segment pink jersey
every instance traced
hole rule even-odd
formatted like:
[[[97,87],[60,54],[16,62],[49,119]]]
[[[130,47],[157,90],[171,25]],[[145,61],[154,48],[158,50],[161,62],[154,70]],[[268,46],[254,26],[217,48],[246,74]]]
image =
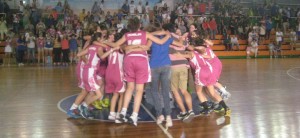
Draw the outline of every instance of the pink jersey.
[[[138,31],[134,33],[132,33],[130,32],[125,34],[126,39],[127,41],[127,45],[145,45],[147,44],[146,33],[145,31]],[[132,52],[128,54],[140,54],[147,55],[147,52],[145,51],[141,52]]]
[[[99,66],[100,61],[101,61],[97,54],[98,52],[99,47],[94,45],[91,45],[88,49],[88,53],[86,57],[87,57],[87,64],[86,62],[83,66],[82,74],[81,74],[84,87],[85,90],[88,91],[96,91],[94,90],[100,89],[100,85],[98,84],[97,75],[96,73]]]
[[[222,70],[222,64],[218,57],[217,57],[213,51],[210,47],[206,48],[206,50],[207,54],[212,58],[207,60],[211,65],[213,69],[213,73],[216,79],[219,80]]]
[[[124,54],[123,54],[118,51],[115,51],[109,55],[108,60],[108,64],[106,69],[105,82],[105,87],[106,93],[119,92],[124,92],[125,90],[125,82],[123,81],[124,79],[123,66],[123,62]]]
[[[190,60],[190,64],[193,69],[195,70],[195,84],[203,86],[212,85],[216,83],[216,80],[213,74],[213,70],[212,67],[209,62],[206,61],[198,52],[194,51],[194,57]]]
[[[108,63],[107,64],[108,61],[106,57],[105,59],[101,60],[100,65],[99,63],[99,67],[97,71],[97,75],[102,78],[105,78],[107,65]],[[103,51],[104,54],[106,52],[109,51],[110,47],[106,48],[101,47]]]
[[[128,82],[134,82],[138,84],[143,84],[151,81],[151,71],[149,66],[148,55],[146,51],[140,51],[136,52],[131,52],[125,56],[124,61],[124,80]],[[126,33],[125,36],[127,41],[127,45],[146,45],[147,41],[146,36],[146,32],[142,31],[138,31],[134,33]]]

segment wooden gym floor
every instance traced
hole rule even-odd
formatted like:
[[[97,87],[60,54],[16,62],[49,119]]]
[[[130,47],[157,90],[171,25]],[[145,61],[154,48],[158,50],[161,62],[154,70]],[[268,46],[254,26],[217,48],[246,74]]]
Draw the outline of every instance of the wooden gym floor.
[[[0,67],[0,138],[31,138],[40,137],[47,138],[60,137],[64,138],[89,137],[147,137],[152,138],[169,137],[216,138],[221,137],[230,138],[235,137],[242,138],[246,137],[253,138],[257,137],[264,138],[300,138],[300,62],[299,58],[280,58],[278,59],[223,59],[223,73],[221,78],[221,82],[226,85],[232,96],[227,103],[232,108],[232,114],[230,118],[225,118],[214,113],[209,116],[201,116],[196,118],[190,123],[183,123],[180,121],[174,121],[174,126],[168,130],[153,123],[139,123],[137,127],[127,124],[115,124],[110,122],[106,122],[78,119],[67,119],[66,114],[60,111],[57,107],[57,103],[62,99],[71,95],[77,94],[80,90],[76,87],[75,66],[63,67],[52,67],[32,66],[26,65],[23,67],[12,66],[8,67]]]

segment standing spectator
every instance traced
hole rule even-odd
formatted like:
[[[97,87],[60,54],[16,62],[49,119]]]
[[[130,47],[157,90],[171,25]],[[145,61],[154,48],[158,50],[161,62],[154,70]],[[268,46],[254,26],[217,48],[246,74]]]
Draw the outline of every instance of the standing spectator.
[[[19,2],[19,12],[22,13],[24,12],[25,7],[23,1],[24,0],[20,1]]]
[[[150,10],[150,5],[149,7],[148,0],[145,5],[145,13],[144,14],[148,15]]]
[[[10,66],[10,62],[13,50],[12,45],[11,47],[11,43],[12,39],[8,36],[7,36],[5,49],[4,50],[5,54],[5,58],[3,60],[3,65],[8,64],[6,65]]]
[[[188,15],[193,15],[194,11],[194,9],[192,3],[190,3],[188,7]]]
[[[61,61],[61,54],[62,48],[61,43],[61,39],[60,35],[57,34],[54,41],[53,49],[53,53],[54,57],[53,62],[54,66],[56,65],[60,65]]]
[[[240,49],[238,39],[236,35],[233,35],[231,38],[231,42],[230,40],[231,46],[231,50],[233,50],[233,46],[236,45],[237,47],[238,52]]]
[[[261,24],[260,28],[259,26],[259,43],[263,43],[265,38],[266,32],[266,28],[264,24]]]
[[[15,34],[18,34],[19,33],[19,29],[20,25],[19,26],[20,19],[18,15],[17,14],[13,14],[13,30]]]
[[[143,12],[143,7],[141,2],[140,0],[137,6],[136,5],[136,9],[138,13],[138,14],[142,14]]]
[[[42,33],[40,33],[39,36],[36,41],[37,46],[38,50],[38,56],[37,57],[38,63],[39,65],[42,61],[43,65],[44,63],[45,65],[44,54],[45,40]]]
[[[282,33],[281,29],[277,29],[276,34],[276,44],[280,49],[283,41],[283,31]]]
[[[135,5],[133,0],[131,0],[131,2],[129,6],[129,9],[130,15],[134,15],[135,14],[136,6],[137,5]]]
[[[288,30],[289,26],[289,18],[287,16],[283,16],[282,19],[283,23],[282,24],[283,29],[283,33],[286,34]]]
[[[27,33],[25,34],[27,46],[27,59],[28,61],[26,62],[34,64],[35,62],[35,39],[36,39],[34,35],[35,34],[29,33]]]
[[[68,37],[67,35],[64,35],[62,40],[61,41],[61,46],[63,58],[62,62],[64,66],[65,65],[67,66],[70,61],[69,62],[69,57],[70,47]]]
[[[79,13],[79,20],[82,22],[86,16],[86,14],[85,9],[82,9],[82,12]]]
[[[203,2],[199,4],[199,10],[200,14],[205,14],[206,10],[206,4]]]
[[[17,41],[17,49],[16,47],[17,53],[17,60],[18,66],[23,66],[24,64],[24,58],[26,49],[25,42],[26,44],[25,36],[23,35],[19,35],[19,39]]]
[[[42,21],[41,19],[38,24],[36,26],[36,30],[35,34],[44,33],[46,30],[46,26]]]
[[[273,27],[272,20],[269,16],[266,21],[266,39],[269,40],[270,38],[271,31]]]
[[[4,40],[5,36],[4,38],[5,35],[6,37],[8,30],[6,23],[6,20],[5,22],[4,17],[1,17],[0,20],[0,41]]]
[[[297,39],[297,35],[295,31],[292,29],[290,29],[290,46],[291,46],[290,50],[293,50],[296,44]]]
[[[128,14],[129,13],[129,9],[128,0],[125,0],[124,4],[122,5],[121,9],[124,14]]]
[[[217,28],[217,24],[214,17],[213,16],[209,23],[210,29],[210,39],[215,40],[215,37],[218,31]]]
[[[45,55],[44,59],[45,63],[50,64],[52,63],[53,55],[52,57],[53,51],[53,38],[55,37],[51,37],[50,34],[47,33],[46,35],[45,42],[45,46],[44,51],[45,49]]]
[[[70,55],[71,53],[70,58],[71,64],[74,63],[76,63],[76,55],[78,51],[78,46],[77,39],[75,34],[72,34],[71,37],[70,41],[69,39],[70,49]]]

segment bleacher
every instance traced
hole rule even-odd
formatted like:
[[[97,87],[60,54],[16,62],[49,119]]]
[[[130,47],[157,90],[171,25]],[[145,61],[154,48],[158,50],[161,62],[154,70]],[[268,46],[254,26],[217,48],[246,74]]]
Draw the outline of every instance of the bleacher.
[[[216,54],[218,56],[221,58],[246,58],[246,49],[248,45],[248,44],[247,40],[238,40],[240,45],[239,50],[238,50],[236,46],[234,46],[232,51],[225,51],[226,48],[224,44],[223,46],[223,35],[216,35],[216,39],[214,40],[212,40],[214,44],[214,46],[212,48]],[[282,52],[281,53],[283,57],[294,57],[292,56],[300,57],[300,40],[298,40],[294,49],[291,49],[289,34],[285,34],[284,36],[284,40],[281,47]],[[261,58],[269,57],[270,55],[268,45],[270,42],[271,41],[275,39],[275,33],[273,30],[271,33],[270,40],[264,40],[264,41],[259,43],[258,49],[259,49],[258,53],[258,57]]]

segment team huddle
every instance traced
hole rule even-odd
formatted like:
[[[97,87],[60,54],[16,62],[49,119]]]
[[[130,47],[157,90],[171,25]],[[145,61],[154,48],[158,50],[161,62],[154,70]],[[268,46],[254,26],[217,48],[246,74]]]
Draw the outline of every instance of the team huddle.
[[[100,27],[92,34],[85,37],[87,40],[83,49],[77,55],[80,59],[77,65],[76,70],[78,81],[78,85],[82,90],[67,113],[69,117],[76,118],[82,117],[88,119],[91,117],[91,106],[95,106],[106,95],[112,94],[110,105],[110,112],[108,119],[113,120],[117,123],[129,122],[137,126],[138,116],[139,111],[143,97],[145,84],[151,89],[144,94],[153,98],[153,104],[156,114],[156,123],[160,124],[166,121],[166,127],[174,126],[172,123],[169,93],[172,91],[173,96],[181,112],[176,117],[186,122],[190,121],[196,116],[193,111],[191,94],[187,91],[188,77],[188,69],[192,70],[193,78],[197,96],[203,109],[200,114],[207,115],[212,111],[218,112],[225,116],[230,116],[231,111],[224,101],[230,97],[230,93],[226,91],[223,85],[218,82],[222,71],[222,63],[210,48],[213,44],[210,40],[204,39],[198,35],[194,25],[189,26],[190,31],[183,35],[177,32],[172,24],[157,25],[151,29],[148,28],[149,32],[140,29],[140,22],[138,18],[129,19],[127,28],[116,34],[108,34]],[[127,117],[127,110],[132,97],[134,97],[133,110],[131,116]],[[208,104],[212,100],[214,104]],[[147,55],[150,49],[151,54]],[[185,108],[184,101],[188,109]]]

